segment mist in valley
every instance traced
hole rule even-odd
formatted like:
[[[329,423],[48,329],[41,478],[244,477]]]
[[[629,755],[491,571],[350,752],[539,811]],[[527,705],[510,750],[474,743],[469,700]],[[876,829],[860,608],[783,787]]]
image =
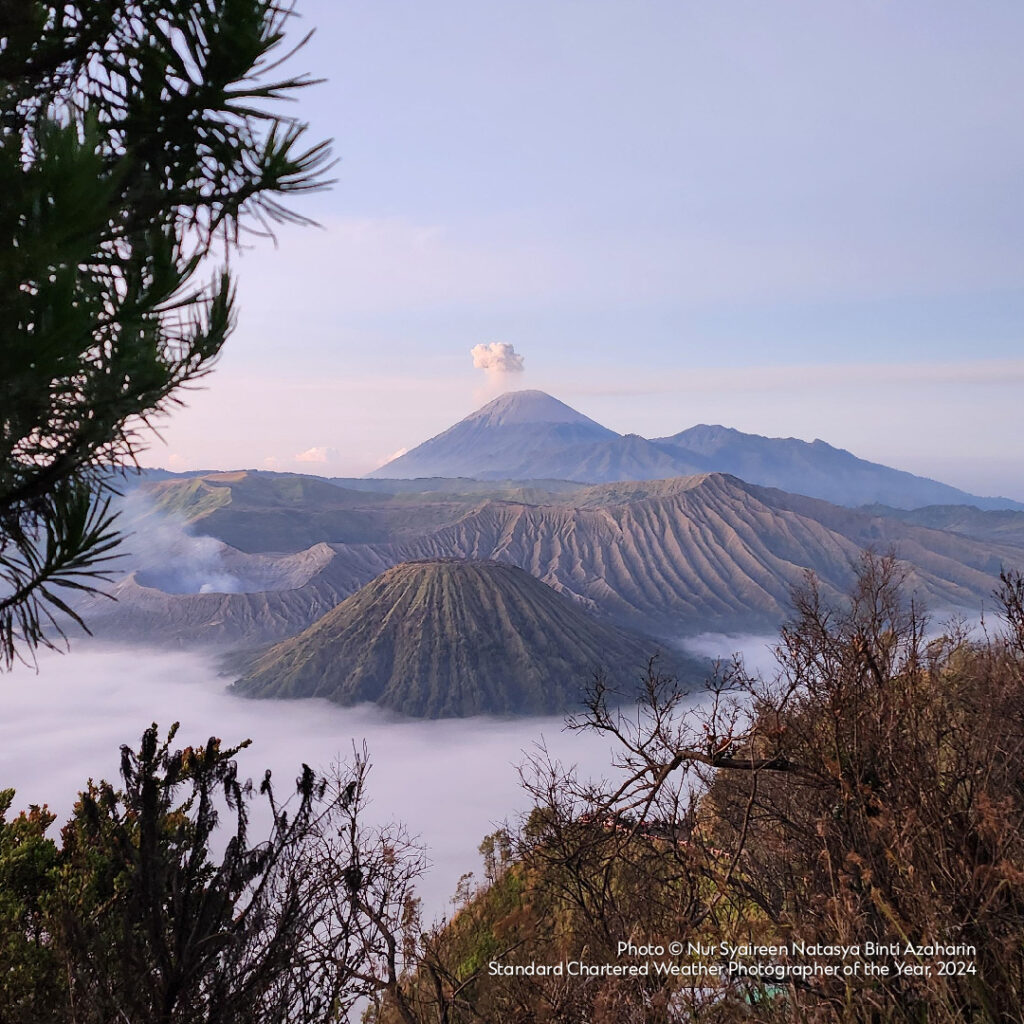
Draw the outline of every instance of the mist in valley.
[[[715,661],[729,662],[735,655],[741,658],[747,671],[753,674],[759,673],[770,680],[779,666],[774,651],[779,639],[777,634],[766,635],[758,634],[732,634],[709,632],[678,639],[676,644],[689,654]]]
[[[730,662],[735,656],[740,658],[746,671],[771,681],[782,668],[775,652],[780,642],[779,634],[738,633],[734,634],[707,632],[679,638],[675,645],[693,655],[715,661]],[[951,607],[929,610],[918,605],[917,612],[921,618],[923,643],[927,643],[940,637],[962,630],[965,636],[974,641],[982,641],[987,632],[998,631],[1003,624],[997,608],[989,608],[987,620],[984,607]]]
[[[69,654],[41,653],[37,670],[21,665],[3,679],[5,715],[0,720],[0,787],[16,788],[15,810],[45,802],[57,816],[55,835],[89,778],[117,781],[121,744],[136,746],[145,727],[156,721],[163,736],[172,722],[181,722],[175,746],[198,745],[214,734],[231,746],[249,738],[253,744],[237,756],[243,777],[258,779],[270,767],[279,797],[288,794],[303,762],[323,771],[333,763],[350,759],[365,740],[373,766],[369,786],[372,821],[400,820],[425,843],[431,868],[419,887],[428,918],[443,914],[460,876],[467,871],[483,874],[477,847],[483,836],[530,807],[516,769],[542,742],[553,757],[593,777],[610,774],[611,744],[599,735],[566,731],[563,716],[418,720],[402,718],[368,704],[348,709],[321,700],[257,701],[230,694],[216,652],[178,651],[76,639]],[[298,584],[286,574],[296,568],[265,555],[247,555],[195,530],[179,515],[160,510],[149,496],[137,491],[121,501],[125,557],[117,562],[117,576],[134,571],[141,584],[173,593],[235,592]],[[772,637],[707,633],[680,642],[688,652],[713,659],[742,652],[750,669],[770,670]],[[254,838],[268,822],[258,801],[253,808]]]
[[[0,720],[0,788],[16,788],[14,811],[45,802],[57,816],[54,835],[71,811],[76,796],[90,778],[117,782],[121,744],[136,746],[145,727],[157,721],[163,733],[175,720],[181,723],[175,746],[203,743],[212,734],[233,745],[249,737],[253,744],[238,755],[241,776],[257,779],[270,767],[279,796],[289,793],[303,761],[320,770],[352,756],[354,744],[367,743],[373,766],[369,781],[370,821],[400,820],[425,843],[431,868],[419,887],[428,920],[443,913],[462,872],[483,873],[476,846],[496,825],[530,807],[515,768],[543,741],[553,756],[593,777],[609,773],[610,743],[599,735],[565,732],[562,717],[404,720],[369,705],[346,709],[321,700],[255,701],[230,694],[213,658],[203,654],[111,646],[83,641],[66,654],[43,653],[37,670],[22,665],[3,677],[4,714]],[[254,838],[267,821],[254,811]]]
[[[426,924],[451,915],[453,894],[461,874],[472,871],[484,881],[478,843],[506,818],[513,820],[530,806],[515,769],[543,742],[552,757],[590,777],[609,776],[613,753],[607,739],[593,734],[566,731],[562,717],[409,720],[367,705],[346,709],[321,700],[257,701],[233,695],[214,655],[76,641],[68,654],[42,653],[37,670],[23,665],[3,677],[4,714],[0,718],[0,788],[16,788],[15,810],[46,802],[58,818],[50,833],[55,836],[89,777],[117,782],[121,743],[136,746],[143,730],[155,720],[164,734],[173,721],[181,722],[175,746],[201,743],[214,734],[230,745],[250,738],[253,744],[238,755],[241,776],[257,780],[270,767],[278,796],[288,795],[303,761],[320,770],[352,757],[354,746],[368,745],[371,763],[367,824],[401,821],[424,844],[430,866],[417,886]],[[678,641],[690,653],[711,659],[740,656],[748,670],[770,677],[777,666],[773,652],[777,635],[705,633]],[[254,803],[250,833],[254,840],[265,834],[269,818],[258,798]],[[692,703],[699,704],[703,693],[696,691]]]

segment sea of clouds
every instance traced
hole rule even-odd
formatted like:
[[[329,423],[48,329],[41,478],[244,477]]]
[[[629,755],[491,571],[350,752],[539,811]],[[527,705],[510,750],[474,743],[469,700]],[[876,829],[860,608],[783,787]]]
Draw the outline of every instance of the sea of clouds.
[[[249,737],[253,745],[238,755],[242,775],[258,780],[269,767],[279,793],[291,792],[302,762],[321,769],[352,757],[353,747],[366,741],[373,766],[369,779],[370,815],[376,821],[400,820],[426,844],[431,867],[419,888],[429,919],[443,914],[462,872],[482,873],[477,845],[497,825],[530,807],[515,768],[542,742],[563,763],[576,764],[590,777],[609,773],[610,743],[598,735],[565,732],[563,718],[489,718],[429,721],[402,719],[371,706],[342,708],[321,700],[253,701],[229,693],[214,661],[206,655],[77,643],[69,654],[41,654],[37,670],[23,665],[0,677],[3,697],[0,725],[0,788],[16,788],[15,809],[46,803],[58,816],[58,826],[68,816],[76,796],[89,778],[117,781],[121,744],[137,745],[143,730],[154,720],[162,729],[179,720],[178,746],[201,743],[214,734],[231,745]]]
[[[467,871],[483,874],[477,847],[482,837],[530,808],[516,769],[543,744],[552,757],[592,778],[611,776],[612,746],[603,735],[565,730],[563,717],[529,718],[483,717],[426,721],[401,718],[369,705],[345,709],[322,700],[254,701],[231,694],[212,655],[76,641],[69,654],[42,653],[37,668],[22,665],[0,678],[3,695],[0,718],[0,788],[16,788],[15,809],[47,803],[62,823],[88,778],[117,781],[121,744],[137,745],[143,730],[154,721],[163,729],[180,721],[176,745],[198,744],[215,734],[227,744],[254,741],[238,758],[242,775],[258,780],[269,767],[279,793],[289,792],[303,762],[319,770],[349,758],[366,741],[373,766],[368,784],[373,821],[401,821],[425,843],[431,868],[419,887],[429,919],[445,914],[459,877]],[[743,654],[749,668],[769,673],[774,664],[770,637],[705,634],[683,642],[691,652],[712,658]],[[254,835],[262,821],[256,813]]]

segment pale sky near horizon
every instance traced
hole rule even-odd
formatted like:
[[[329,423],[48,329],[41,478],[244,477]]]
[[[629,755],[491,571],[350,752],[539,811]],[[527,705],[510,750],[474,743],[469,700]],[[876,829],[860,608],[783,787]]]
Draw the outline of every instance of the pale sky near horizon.
[[[355,476],[444,429],[502,389],[541,388],[615,430],[659,437],[705,421],[763,434],[825,439],[856,454],[974,490],[1024,499],[1024,63],[1020,62],[1024,9],[1017,3],[909,2],[556,0],[414,3],[409,0],[300,0],[301,26],[317,33],[291,66],[327,78],[295,106],[315,136],[334,137],[335,187],[295,205],[323,228],[281,231],[277,248],[261,241],[238,262],[241,320],[215,372],[166,421],[144,463],[172,468],[276,468]],[[472,365],[470,348],[495,341],[513,344],[526,371],[490,377]]]

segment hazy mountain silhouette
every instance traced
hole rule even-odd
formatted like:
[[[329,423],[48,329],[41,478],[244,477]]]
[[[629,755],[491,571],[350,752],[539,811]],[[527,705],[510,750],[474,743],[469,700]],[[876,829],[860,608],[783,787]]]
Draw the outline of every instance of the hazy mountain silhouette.
[[[410,478],[432,476],[463,476],[482,480],[547,478],[589,483],[657,479],[706,472],[726,472],[752,483],[819,498],[846,506],[879,504],[906,509],[938,504],[967,504],[982,508],[1024,508],[1024,504],[1006,498],[977,496],[942,483],[862,459],[819,440],[808,442],[793,438],[767,438],[720,426],[699,425],[670,436],[648,440],[633,434],[620,436],[541,391],[523,391],[504,394],[448,429],[370,474],[379,478]]]
[[[699,425],[669,437],[655,439],[658,446],[674,449],[681,458],[702,462],[710,470],[732,474],[749,482],[819,498],[840,505],[853,506],[879,504],[908,509],[940,504],[967,504],[982,508],[1024,508],[1022,504],[1005,498],[976,496],[937,481],[861,459],[820,439],[808,442],[794,438],[769,438],[715,425]]]

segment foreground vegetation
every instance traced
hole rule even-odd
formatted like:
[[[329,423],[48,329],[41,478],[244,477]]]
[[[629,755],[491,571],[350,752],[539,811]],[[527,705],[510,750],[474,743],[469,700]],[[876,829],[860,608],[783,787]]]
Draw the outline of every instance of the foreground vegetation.
[[[151,728],[138,751],[124,750],[121,786],[89,786],[57,843],[47,836],[53,817],[39,807],[12,819],[5,794],[0,832],[0,1021],[339,1021],[363,998],[376,1024],[437,1022],[860,1021],[1022,1021],[1024,1010],[1024,578],[1005,574],[999,595],[1006,625],[978,639],[956,624],[931,629],[903,590],[895,559],[867,555],[847,602],[829,604],[809,578],[780,637],[776,678],[752,677],[739,663],[723,666],[698,703],[652,664],[640,705],[623,706],[607,680],[597,679],[574,727],[602,731],[617,745],[617,771],[611,782],[591,783],[540,756],[523,771],[535,808],[519,827],[499,830],[482,844],[488,884],[474,892],[464,885],[460,910],[440,927],[422,928],[412,890],[422,855],[399,829],[368,829],[362,824],[366,755],[328,780],[303,769],[291,805],[281,806],[266,779],[258,792],[238,780],[232,751],[215,742],[177,752]],[[828,951],[806,955],[805,962],[872,962],[872,972],[773,977],[703,973],[589,974],[496,971],[492,966],[673,963],[710,967],[732,957],[721,950],[743,944],[861,950],[855,958]],[[954,957],[971,968],[940,972],[934,946],[972,951]],[[265,802],[270,828],[260,841],[250,840],[250,810]],[[622,944],[668,948],[683,943],[683,955],[622,952]]]
[[[236,296],[230,255],[239,248],[240,233],[306,220],[281,205],[295,195],[326,185],[327,143],[306,146],[306,126],[280,107],[312,82],[308,75],[281,75],[291,5],[268,0],[22,0],[0,5],[0,387],[0,670],[56,643],[67,620],[85,626],[72,599],[105,580],[119,537],[110,496],[118,471],[134,468],[148,437],[145,427],[181,402],[182,390],[208,373],[236,322]]]
[[[955,622],[936,635],[903,591],[896,560],[865,555],[849,601],[830,606],[811,580],[795,597],[795,615],[779,636],[777,677],[766,682],[735,664],[723,667],[700,706],[651,666],[645,699],[637,710],[617,710],[606,683],[599,679],[575,727],[602,731],[617,744],[619,774],[612,783],[592,784],[541,758],[524,774],[537,804],[494,882],[422,943],[423,964],[380,1020],[617,1022],[680,1021],[1024,1021],[1024,581],[1005,574],[999,596],[1006,629],[975,641]],[[803,962],[874,964],[852,976],[769,977],[692,975],[586,976],[494,973],[489,964],[712,964],[733,958],[721,950],[743,944],[857,949],[859,954],[809,953]],[[672,940],[708,951],[673,956],[621,954],[622,942],[667,948]],[[933,947],[974,951],[947,956]]]
[[[280,1024],[345,1020],[358,1000],[394,982],[398,969],[391,944],[396,934],[415,926],[416,908],[411,886],[423,867],[422,855],[400,827],[368,828],[361,823],[368,763],[364,751],[330,777],[319,777],[303,765],[292,799],[280,803],[267,772],[258,789],[238,778],[234,754],[213,737],[204,746],[173,749],[174,731],[161,743],[155,725],[145,732],[139,750],[122,749],[121,787],[91,784],[80,796],[58,844],[46,835],[54,816],[39,807],[5,821],[13,792],[0,792],[0,1023],[106,1024],[113,1021],[224,1024]],[[250,815],[266,823],[261,839],[250,836]]]

